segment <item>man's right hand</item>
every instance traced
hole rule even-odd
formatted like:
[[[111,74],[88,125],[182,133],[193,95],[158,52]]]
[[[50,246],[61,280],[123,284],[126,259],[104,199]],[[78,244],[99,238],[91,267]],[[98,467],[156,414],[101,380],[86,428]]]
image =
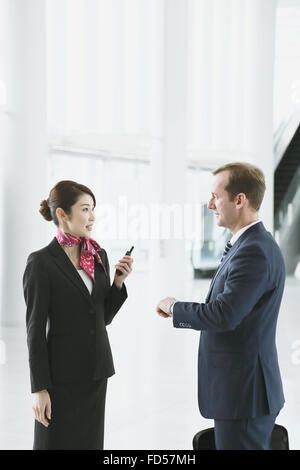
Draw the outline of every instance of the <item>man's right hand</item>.
[[[50,421],[51,417],[51,402],[49,394],[47,390],[43,390],[38,392],[34,393],[34,402],[32,408],[34,410],[35,418],[38,421],[46,427],[48,427],[49,423],[46,418],[45,414]]]

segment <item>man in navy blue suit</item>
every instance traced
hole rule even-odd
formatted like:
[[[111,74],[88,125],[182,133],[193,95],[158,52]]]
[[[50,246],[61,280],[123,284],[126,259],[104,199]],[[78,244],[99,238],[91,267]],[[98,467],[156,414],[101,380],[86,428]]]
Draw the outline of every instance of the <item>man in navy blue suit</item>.
[[[204,303],[178,301],[171,296],[160,301],[156,311],[163,317],[173,317],[174,328],[189,328],[201,331],[198,360],[198,400],[200,412],[204,417],[214,419],[216,449],[253,450],[269,450],[271,433],[277,416],[284,403],[284,398],[275,341],[277,320],[284,288],[285,276],[285,268],[281,251],[272,236],[265,228],[258,213],[265,191],[264,174],[257,168],[247,163],[233,163],[222,166],[213,172],[212,192],[208,208],[214,211],[218,226],[227,227],[232,235],[231,242],[226,245],[221,262],[212,280],[208,294]]]

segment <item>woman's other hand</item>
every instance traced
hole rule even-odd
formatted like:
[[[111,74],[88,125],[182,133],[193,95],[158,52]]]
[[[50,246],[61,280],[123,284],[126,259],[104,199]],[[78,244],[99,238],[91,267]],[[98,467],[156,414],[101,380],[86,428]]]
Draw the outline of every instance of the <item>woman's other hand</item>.
[[[46,420],[45,414],[50,421],[51,417],[51,402],[49,394],[47,390],[43,390],[38,392],[34,393],[34,402],[32,407],[33,411],[34,409],[35,419],[46,427],[48,427],[50,423]]]

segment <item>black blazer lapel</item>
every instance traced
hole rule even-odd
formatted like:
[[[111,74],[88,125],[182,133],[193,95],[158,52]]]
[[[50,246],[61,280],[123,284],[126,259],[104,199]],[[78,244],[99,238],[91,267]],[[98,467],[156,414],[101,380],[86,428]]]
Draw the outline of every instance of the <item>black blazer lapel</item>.
[[[88,294],[92,297],[92,299],[96,298],[99,288],[101,284],[101,279],[100,279],[102,271],[106,276],[106,274],[103,267],[101,265],[98,261],[94,255],[94,264],[95,268],[94,273],[95,280],[93,284],[92,294]],[[101,259],[103,264],[104,264],[103,255],[102,257],[101,252],[99,249],[98,253]],[[107,282],[109,286],[109,279]],[[82,279],[81,280],[83,283]]]
[[[100,263],[95,262],[95,281],[93,281],[93,287],[92,294],[90,294],[84,282],[69,258],[60,245],[55,236],[48,246],[49,251],[53,257],[54,261],[57,265],[74,285],[77,289],[78,288],[83,295],[90,304],[94,306],[93,299],[95,297],[97,288],[97,279],[99,275],[98,269],[96,265]]]

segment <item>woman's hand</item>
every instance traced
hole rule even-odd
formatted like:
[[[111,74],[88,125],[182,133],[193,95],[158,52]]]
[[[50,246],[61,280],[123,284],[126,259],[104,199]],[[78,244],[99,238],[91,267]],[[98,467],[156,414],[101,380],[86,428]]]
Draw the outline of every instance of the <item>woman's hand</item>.
[[[49,420],[51,419],[51,402],[49,394],[47,390],[43,390],[38,392],[34,393],[34,402],[32,408],[34,410],[35,418],[38,421],[46,427],[50,426],[47,420],[45,416],[46,411],[46,415]]]
[[[132,269],[133,258],[127,255],[125,255],[120,261],[119,259],[119,263],[115,265],[115,268],[120,270],[122,273],[122,275],[117,275],[117,273],[115,273],[114,280],[115,285],[120,289],[122,288],[123,281],[125,280],[127,276],[131,273]]]

